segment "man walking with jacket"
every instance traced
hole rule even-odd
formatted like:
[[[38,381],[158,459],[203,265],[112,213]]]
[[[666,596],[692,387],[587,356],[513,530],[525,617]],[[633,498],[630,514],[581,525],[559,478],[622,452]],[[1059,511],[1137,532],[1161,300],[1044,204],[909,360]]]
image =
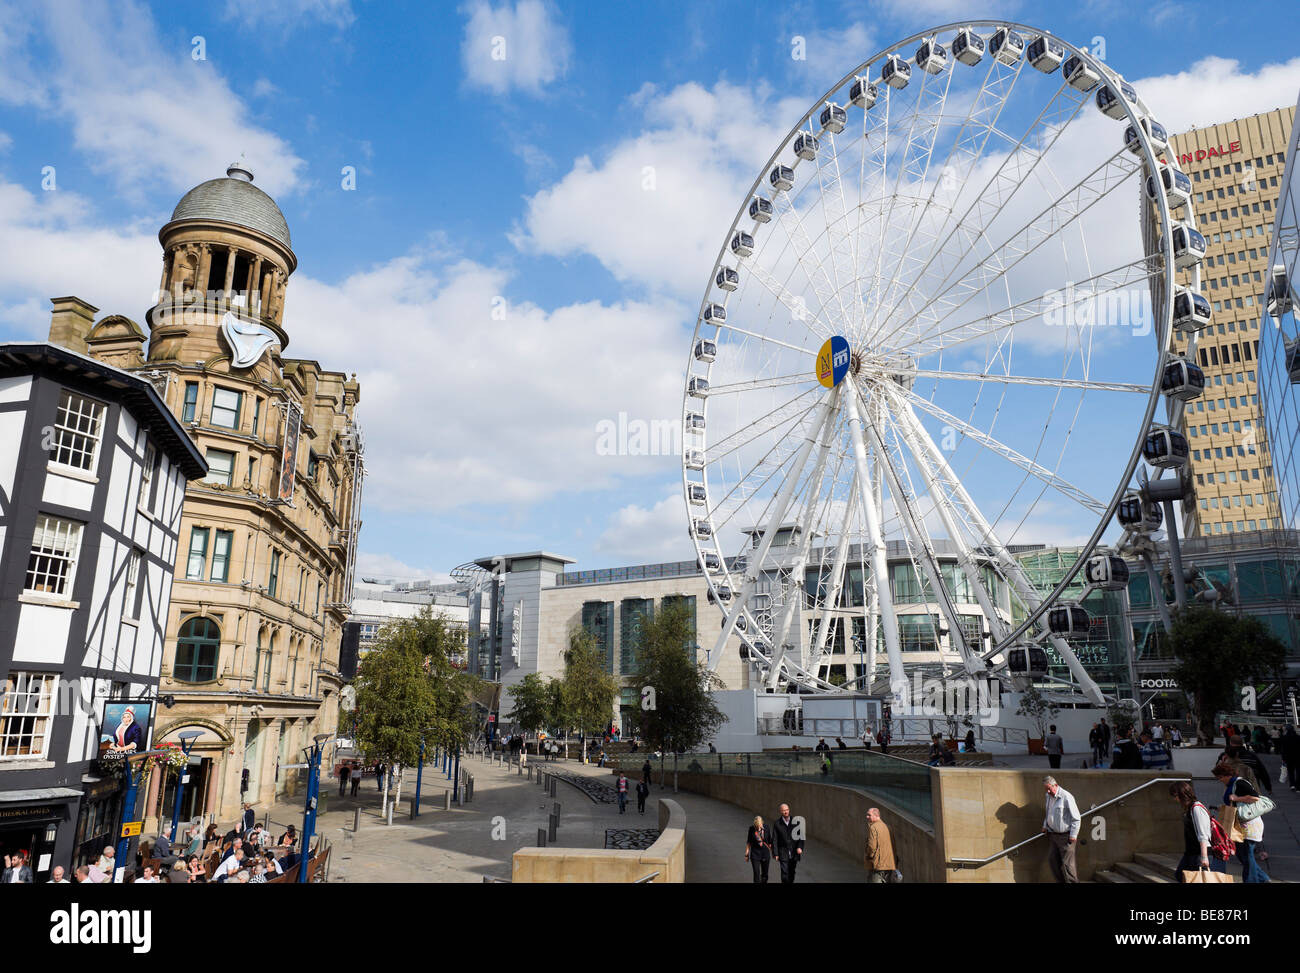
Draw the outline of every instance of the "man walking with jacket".
[[[865,855],[865,863],[868,870],[868,884],[886,884],[892,882],[896,865],[892,845],[892,838],[888,827],[881,819],[878,808],[870,808],[867,815],[868,825]]]
[[[802,858],[804,847],[803,822],[792,818],[787,803],[779,806],[779,814],[772,827],[774,849],[780,865],[782,884],[794,884],[797,866]]]

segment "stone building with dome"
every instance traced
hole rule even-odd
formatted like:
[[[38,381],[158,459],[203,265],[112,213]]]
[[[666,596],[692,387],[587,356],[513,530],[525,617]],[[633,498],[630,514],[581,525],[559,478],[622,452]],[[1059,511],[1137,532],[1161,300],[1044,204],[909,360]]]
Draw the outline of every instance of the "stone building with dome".
[[[148,379],[203,453],[209,474],[190,483],[185,498],[158,692],[175,700],[157,715],[152,743],[177,742],[182,731],[197,730],[181,812],[182,817],[232,821],[245,801],[262,809],[302,788],[303,749],[318,734],[333,733],[337,726],[341,629],[349,614],[364,468],[362,438],[354,416],[361,392],[354,375],[324,369],[315,361],[284,357],[291,338],[283,325],[288,280],[298,266],[287,222],[275,201],[253,184],[253,173],[240,163],[186,193],[158,235],[164,254],[157,302],[145,313],[143,326],[120,314],[96,319],[97,309],[76,297],[55,299],[49,340]],[[159,819],[170,822],[175,777],[162,788],[154,774],[141,811],[147,834]]]

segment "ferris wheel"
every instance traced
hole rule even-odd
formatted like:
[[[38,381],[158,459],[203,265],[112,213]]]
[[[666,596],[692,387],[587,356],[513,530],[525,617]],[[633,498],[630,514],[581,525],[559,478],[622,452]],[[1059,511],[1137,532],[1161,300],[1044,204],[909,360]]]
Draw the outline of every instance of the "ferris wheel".
[[[1188,178],[1165,157],[1168,136],[1131,85],[1091,52],[1041,30],[1007,22],[979,21],[940,27],[905,39],[858,66],[815,103],[775,149],[742,202],[710,274],[691,343],[684,398],[683,485],[691,535],[714,602],[724,611],[720,633],[700,635],[716,671],[734,634],[754,685],[838,691],[872,686],[881,652],[891,687],[914,670],[1045,679],[1051,652],[1070,673],[1066,682],[1097,704],[1106,698],[1071,647],[1092,625],[1077,588],[1118,590],[1129,580],[1127,563],[1099,545],[1118,509],[1125,534],[1154,530],[1151,504],[1127,489],[1140,463],[1177,474],[1187,461],[1187,442],[1177,430],[1183,406],[1205,383],[1193,359],[1170,355],[1172,328],[1191,335],[1210,324],[1196,269],[1206,244],[1196,229]],[[1079,557],[1046,585],[1016,556],[1035,545],[1063,543],[1079,548]],[[1163,400],[1165,423],[1152,423]]]

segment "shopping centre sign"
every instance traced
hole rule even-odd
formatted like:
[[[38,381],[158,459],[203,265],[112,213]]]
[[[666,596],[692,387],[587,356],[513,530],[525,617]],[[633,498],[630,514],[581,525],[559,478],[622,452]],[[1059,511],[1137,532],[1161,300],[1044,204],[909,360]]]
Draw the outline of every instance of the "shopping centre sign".
[[[1140,678],[1139,683],[1141,689],[1162,690],[1171,690],[1179,688],[1176,679],[1165,677],[1159,678]]]
[[[1231,141],[1225,148],[1222,144],[1204,149],[1197,149],[1192,152],[1179,154],[1178,158],[1179,164],[1184,164],[1203,161],[1209,158],[1231,155],[1242,152],[1241,141]]]

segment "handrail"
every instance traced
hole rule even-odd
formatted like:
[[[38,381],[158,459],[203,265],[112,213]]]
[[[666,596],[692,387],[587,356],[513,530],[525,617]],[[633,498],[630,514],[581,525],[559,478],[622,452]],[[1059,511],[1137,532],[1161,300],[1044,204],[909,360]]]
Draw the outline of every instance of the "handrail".
[[[647,884],[652,883],[654,879],[660,875],[660,871],[655,871],[639,879],[634,880],[631,884]]]
[[[484,875],[482,878],[484,884],[512,884],[512,880]]]
[[[1040,832],[992,856],[982,859],[956,858],[949,860],[948,864],[955,869],[966,868],[977,868],[1009,855],[1026,845],[1047,835],[1043,832]],[[1080,812],[1081,817],[1094,813],[1120,801],[1154,784],[1161,783],[1170,783],[1188,781],[1188,777],[1171,778],[1162,777],[1149,780],[1099,805],[1093,805],[1085,811]]]

